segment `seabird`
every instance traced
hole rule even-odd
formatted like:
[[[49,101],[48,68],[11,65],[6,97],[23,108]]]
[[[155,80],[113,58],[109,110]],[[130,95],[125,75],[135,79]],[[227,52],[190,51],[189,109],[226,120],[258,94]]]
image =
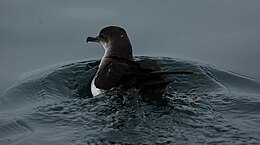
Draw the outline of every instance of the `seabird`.
[[[137,61],[134,60],[132,50],[132,46],[128,37],[127,32],[123,28],[116,26],[109,26],[102,29],[97,37],[87,37],[86,42],[96,42],[101,44],[104,48],[105,52],[98,67],[98,69],[92,81],[91,86],[91,91],[94,96],[112,89],[118,88],[124,91],[133,88],[140,90],[142,92],[150,91],[154,91],[160,88],[165,88],[169,83],[163,77],[164,75],[171,74],[190,73],[188,72],[165,72],[161,71],[160,65],[154,60],[148,59]]]

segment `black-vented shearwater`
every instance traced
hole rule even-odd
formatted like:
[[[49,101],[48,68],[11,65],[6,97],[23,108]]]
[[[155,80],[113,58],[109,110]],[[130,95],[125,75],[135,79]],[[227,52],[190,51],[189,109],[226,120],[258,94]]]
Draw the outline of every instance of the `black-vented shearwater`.
[[[96,42],[101,44],[105,50],[105,52],[102,58],[97,71],[92,81],[91,86],[91,91],[94,96],[112,89],[117,88],[123,90],[127,90],[131,88],[135,88],[141,90],[139,91],[154,90],[160,87],[164,87],[170,82],[164,81],[163,75],[172,74],[189,73],[191,72],[165,72],[161,71],[160,65],[154,60],[149,59],[145,59],[140,61],[134,61],[133,57],[132,48],[130,41],[126,32],[123,28],[116,26],[109,26],[102,29],[97,37],[87,37],[86,42]]]

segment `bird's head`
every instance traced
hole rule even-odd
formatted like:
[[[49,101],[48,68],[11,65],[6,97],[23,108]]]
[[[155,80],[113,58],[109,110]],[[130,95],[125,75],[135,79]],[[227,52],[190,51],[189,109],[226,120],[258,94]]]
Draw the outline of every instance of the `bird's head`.
[[[102,29],[97,37],[87,37],[86,41],[87,43],[92,42],[96,42],[101,44],[107,53],[109,51],[110,54],[128,58],[129,56],[131,59],[132,55],[132,47],[126,31],[122,28],[117,26],[109,26]]]

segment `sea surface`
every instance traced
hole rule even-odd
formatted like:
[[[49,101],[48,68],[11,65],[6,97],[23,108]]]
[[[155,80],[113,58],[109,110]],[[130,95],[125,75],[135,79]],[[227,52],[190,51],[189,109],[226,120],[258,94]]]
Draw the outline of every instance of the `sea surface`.
[[[197,75],[171,75],[164,78],[173,82],[167,88],[161,99],[167,102],[163,105],[156,101],[150,101],[145,96],[141,96],[137,90],[130,90],[125,92],[113,91],[93,97],[90,91],[90,82],[97,69],[100,60],[85,60],[66,63],[52,66],[31,72],[26,75],[23,80],[15,84],[4,92],[0,97],[0,145],[32,145],[39,144],[57,145],[114,144],[212,144],[260,144],[260,83],[251,78],[244,76],[212,66],[188,60],[164,57],[152,57],[157,60],[164,71],[194,71]],[[142,56],[135,59],[144,59],[148,57]]]

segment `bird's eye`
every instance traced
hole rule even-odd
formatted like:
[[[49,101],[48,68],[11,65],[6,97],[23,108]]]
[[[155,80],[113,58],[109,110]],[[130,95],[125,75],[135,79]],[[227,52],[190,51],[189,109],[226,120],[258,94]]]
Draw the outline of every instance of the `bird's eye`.
[[[104,34],[100,34],[99,36],[100,38],[104,38],[105,37]]]

